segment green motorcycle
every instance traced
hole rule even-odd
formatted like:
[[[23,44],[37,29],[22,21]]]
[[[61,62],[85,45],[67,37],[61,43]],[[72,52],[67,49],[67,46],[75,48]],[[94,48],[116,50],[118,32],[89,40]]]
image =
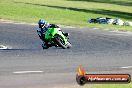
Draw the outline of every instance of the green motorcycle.
[[[60,28],[48,28],[48,29],[45,34],[45,39],[49,42],[54,46],[58,47],[62,47],[63,49],[70,48],[72,47],[71,43],[68,41],[68,37],[64,35]]]

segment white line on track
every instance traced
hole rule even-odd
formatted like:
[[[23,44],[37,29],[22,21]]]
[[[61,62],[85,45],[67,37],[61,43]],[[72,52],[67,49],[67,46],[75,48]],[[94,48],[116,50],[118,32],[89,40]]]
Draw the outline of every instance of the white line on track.
[[[110,31],[108,32],[118,33],[118,35],[121,34],[119,35],[129,34],[127,35],[132,35],[132,32],[128,31],[128,32],[119,31],[117,30],[113,30],[115,31]]]
[[[6,46],[2,45],[0,45],[0,49],[8,49]]]
[[[128,68],[132,68],[132,66],[125,66],[120,68],[125,68],[123,69]]]
[[[17,71],[12,73],[16,74],[20,74],[33,73],[43,73],[43,71]]]
[[[9,23],[14,24],[18,24],[22,25],[20,24],[24,25],[23,24],[27,25],[31,25],[36,26],[39,24],[35,23],[31,23],[21,22],[17,22],[10,20],[8,20],[0,19],[0,23]],[[59,27],[66,28],[77,28],[72,26],[59,25],[58,24]]]

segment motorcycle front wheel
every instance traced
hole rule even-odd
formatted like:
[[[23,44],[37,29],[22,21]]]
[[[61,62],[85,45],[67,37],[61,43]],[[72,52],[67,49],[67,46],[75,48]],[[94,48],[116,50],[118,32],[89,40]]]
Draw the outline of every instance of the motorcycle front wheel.
[[[54,39],[55,39],[55,41],[58,45],[64,49],[68,48],[67,47],[67,45],[66,45],[64,40],[62,36],[60,35],[56,35]]]

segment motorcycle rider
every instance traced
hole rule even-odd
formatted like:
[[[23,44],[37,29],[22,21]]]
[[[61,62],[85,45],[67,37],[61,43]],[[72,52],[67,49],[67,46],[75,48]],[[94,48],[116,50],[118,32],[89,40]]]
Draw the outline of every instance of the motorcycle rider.
[[[43,49],[47,49],[52,46],[52,45],[48,43],[48,42],[45,38],[45,33],[48,29],[49,28],[58,28],[60,27],[54,24],[49,24],[46,20],[42,19],[41,18],[38,22],[39,28],[38,27],[37,32],[39,36],[43,43],[42,45]],[[65,36],[68,36],[70,34],[62,32]]]

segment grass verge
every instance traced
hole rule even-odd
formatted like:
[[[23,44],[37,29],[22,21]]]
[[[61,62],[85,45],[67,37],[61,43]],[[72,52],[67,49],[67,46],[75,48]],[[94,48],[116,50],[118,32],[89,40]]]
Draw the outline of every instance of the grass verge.
[[[132,88],[132,83],[128,83],[130,84],[87,84],[83,86],[79,86],[76,88]],[[72,87],[71,86],[71,88],[72,88]],[[73,86],[73,88],[74,88],[74,87]]]
[[[99,83],[97,86],[97,84],[91,88],[132,88],[132,83],[128,84],[103,84],[99,85]],[[87,87],[86,86],[86,88],[87,88]]]
[[[115,30],[132,31],[132,27],[128,26],[107,25],[99,24],[91,24],[87,23],[87,20],[91,18],[101,17],[105,17],[120,18],[125,21],[132,21],[132,1],[130,0],[1,0],[0,3],[0,18],[5,19],[18,21],[29,22],[33,22],[37,23],[37,22],[40,18],[44,18],[45,19],[51,23],[74,26],[83,26],[93,28],[93,27],[107,29]]]

